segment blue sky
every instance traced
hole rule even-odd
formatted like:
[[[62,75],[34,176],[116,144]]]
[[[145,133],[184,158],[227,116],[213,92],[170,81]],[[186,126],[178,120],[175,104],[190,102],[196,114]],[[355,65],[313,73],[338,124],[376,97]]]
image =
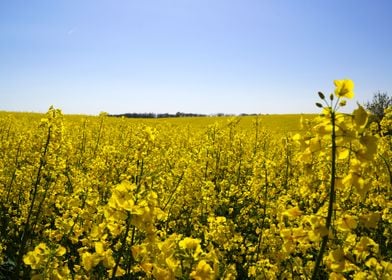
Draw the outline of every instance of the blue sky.
[[[369,100],[376,91],[392,93],[392,1],[381,0],[173,0],[14,0],[0,2],[0,110],[45,112],[51,104],[67,113],[98,114],[102,111],[113,113],[137,112],[174,113],[178,111],[209,114],[218,113],[304,113],[319,112],[314,103],[318,100],[317,91],[333,92],[333,79],[349,78],[354,80],[356,97],[352,104]]]

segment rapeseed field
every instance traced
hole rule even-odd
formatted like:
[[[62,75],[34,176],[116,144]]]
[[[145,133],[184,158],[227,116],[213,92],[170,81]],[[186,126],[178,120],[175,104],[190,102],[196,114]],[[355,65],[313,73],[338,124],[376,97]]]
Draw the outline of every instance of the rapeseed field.
[[[369,123],[369,113],[360,105],[350,114],[341,114],[340,109],[354,97],[352,80],[335,80],[335,89],[332,95],[319,93],[320,115],[263,115],[259,116],[158,119],[141,119],[111,118],[104,114],[96,117],[63,115],[61,111],[52,107],[44,114],[0,112],[0,279],[310,279],[392,279],[392,137],[390,133],[392,124],[392,108],[387,110],[380,129]]]

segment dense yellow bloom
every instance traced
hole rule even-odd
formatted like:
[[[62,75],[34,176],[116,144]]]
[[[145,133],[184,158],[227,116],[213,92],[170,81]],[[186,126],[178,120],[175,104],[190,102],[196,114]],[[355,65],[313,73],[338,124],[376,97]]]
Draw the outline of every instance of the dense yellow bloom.
[[[365,227],[369,228],[374,229],[377,227],[381,217],[380,213],[376,213],[372,212],[374,213],[368,213],[370,214],[363,215],[359,217],[360,222],[364,224]]]
[[[334,272],[333,272],[329,274],[329,280],[346,280],[346,279],[342,274]]]
[[[349,215],[344,215],[338,222],[338,228],[342,231],[350,231],[356,228],[358,223],[356,217]]]
[[[305,229],[298,227],[300,228],[293,228],[283,229],[279,232],[284,242],[282,246],[283,250],[288,253],[292,253],[298,247],[298,243],[302,243],[306,242],[308,238],[308,234],[303,230]]]
[[[176,259],[172,256],[171,256],[167,258],[166,257],[165,262],[168,268],[172,271],[176,271],[176,270],[179,266],[180,265],[180,261]]]
[[[297,217],[301,216],[303,212],[300,210],[298,206],[294,207],[293,207],[283,212],[283,214],[289,217]]]
[[[126,271],[122,268],[119,266],[118,266],[116,271],[115,276],[118,277],[125,275]],[[109,271],[109,275],[112,275],[113,270],[111,268]]]
[[[354,82],[351,80],[346,79],[342,80],[336,80],[334,81],[335,87],[335,95],[339,97],[353,98],[354,96],[353,87],[354,89]]]
[[[346,261],[345,255],[343,250],[341,247],[330,252],[327,259],[328,261],[327,263],[331,270],[337,272],[341,272],[345,269]]]
[[[367,184],[361,175],[355,172],[350,172],[342,181],[343,185],[347,186],[348,188],[355,187],[359,195],[364,199],[368,191],[369,185]]]
[[[123,182],[116,186],[110,199],[108,205],[113,208],[119,209],[119,210],[123,209],[124,210],[130,211],[132,210],[134,205],[133,196],[133,191],[135,187],[129,183],[127,182]]]
[[[64,246],[59,246],[56,250],[56,256],[63,256],[66,252],[66,248],[62,247]]]
[[[101,256],[100,258],[99,254],[86,252],[84,253],[83,253],[81,257],[82,261],[81,263],[82,265],[86,270],[87,271],[89,271],[97,265],[101,260]]]
[[[210,265],[204,260],[201,260],[197,265],[196,269],[190,274],[191,278],[197,280],[205,280],[214,279],[214,272]]]
[[[378,139],[374,136],[369,135],[365,135],[361,137],[360,138],[361,148],[357,153],[357,157],[363,161],[372,161],[377,152],[378,147],[377,146]]]
[[[365,127],[368,121],[368,114],[364,108],[360,105],[358,105],[358,108],[354,110],[353,115],[354,120],[354,124],[359,128],[361,128]]]
[[[353,84],[345,80],[336,82],[338,99],[321,97],[326,104],[320,116],[307,116],[301,131],[298,122],[299,116],[268,116],[228,118],[183,118],[143,120],[119,119],[103,115],[99,117],[61,116],[61,112],[51,109],[40,123],[41,115],[6,116],[0,111],[0,216],[4,218],[5,235],[0,233],[0,267],[5,268],[4,261],[23,255],[20,270],[26,279],[110,279],[119,260],[115,276],[130,279],[238,279],[246,277],[265,279],[308,279],[312,273],[322,240],[328,240],[321,262],[325,274],[332,279],[343,279],[348,276],[354,279],[388,279],[392,277],[388,246],[391,242],[392,205],[390,201],[391,135],[390,137],[391,116],[383,120],[380,128],[369,129],[369,113],[360,105],[351,115],[337,112],[353,94]],[[328,201],[335,180],[335,194],[331,213]],[[26,237],[26,248],[18,248],[14,241]],[[336,161],[336,175],[333,182],[331,163],[334,154]],[[332,154],[331,135],[335,131],[336,148]]]
[[[372,253],[378,253],[379,246],[378,245],[374,240],[370,238],[365,236],[366,237],[361,237],[360,241],[358,243],[355,247],[353,251],[353,253],[358,257],[356,258],[361,259],[363,260]]]
[[[50,250],[46,244],[44,243],[40,243],[35,247],[33,251],[28,252],[23,258],[23,260],[26,265],[30,265],[32,269],[36,269],[43,265],[46,260],[47,256],[50,254]]]
[[[185,237],[184,239],[179,242],[179,247],[183,249],[196,250],[200,245],[201,240],[200,239],[196,239],[188,237]]]
[[[23,258],[24,263],[27,265],[31,266],[32,269],[37,269],[39,266],[41,262],[42,257],[38,255],[33,252],[28,252]]]
[[[321,238],[329,234],[329,232],[323,221],[320,217],[312,216],[309,219],[309,223],[311,224],[312,228],[308,233],[309,239],[312,241],[316,242],[321,240]]]
[[[161,267],[156,267],[153,272],[155,279],[160,280],[169,280],[174,279],[171,275],[170,271],[169,271],[165,269],[159,268]]]

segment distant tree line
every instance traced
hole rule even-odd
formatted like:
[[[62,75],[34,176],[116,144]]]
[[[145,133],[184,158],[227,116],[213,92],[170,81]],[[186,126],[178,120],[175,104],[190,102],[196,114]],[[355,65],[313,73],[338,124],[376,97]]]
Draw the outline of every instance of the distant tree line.
[[[387,92],[382,92],[378,92],[373,94],[373,100],[369,101],[364,104],[367,110],[371,112],[373,117],[372,121],[377,121],[375,122],[380,123],[383,118],[385,114],[385,110],[389,107],[392,106],[392,96],[389,96]]]
[[[373,94],[373,100],[369,101],[364,104],[365,108],[371,113],[369,124],[373,122],[377,124],[378,130],[381,136],[381,122],[385,116],[386,110],[392,106],[392,96],[388,95],[388,93],[386,92],[382,92],[378,91],[378,92]],[[390,128],[387,133],[383,133],[387,135],[392,135],[392,128]]]
[[[149,112],[151,113],[134,113],[114,114],[110,114],[107,116],[113,117],[117,117],[136,118],[169,118],[188,117],[205,117],[209,115],[201,114],[189,113],[177,112],[176,114],[162,113],[153,113]]]
[[[162,113],[153,113],[149,112],[151,113],[135,113],[113,114],[106,114],[110,117],[116,117],[137,118],[168,118],[189,117],[219,117],[232,116],[236,116],[233,114],[227,114],[223,113],[209,114],[210,115],[205,114],[189,113],[177,112],[176,114]],[[238,115],[239,116],[257,116],[258,114],[253,113],[249,114],[247,113],[243,113]]]

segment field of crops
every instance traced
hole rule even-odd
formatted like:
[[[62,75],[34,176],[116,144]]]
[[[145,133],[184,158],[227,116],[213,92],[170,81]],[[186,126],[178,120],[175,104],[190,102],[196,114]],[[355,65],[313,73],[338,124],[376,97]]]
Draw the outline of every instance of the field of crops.
[[[327,97],[320,93],[320,116],[289,116],[193,118],[136,120],[110,117],[103,114],[98,117],[62,115],[60,110],[52,108],[44,115],[23,113],[0,113],[0,279],[265,279],[392,279],[392,138],[390,134],[392,123],[392,110],[388,111],[379,129],[367,123],[368,114],[361,106],[350,115],[338,113],[351,93],[337,83],[335,94]]]

